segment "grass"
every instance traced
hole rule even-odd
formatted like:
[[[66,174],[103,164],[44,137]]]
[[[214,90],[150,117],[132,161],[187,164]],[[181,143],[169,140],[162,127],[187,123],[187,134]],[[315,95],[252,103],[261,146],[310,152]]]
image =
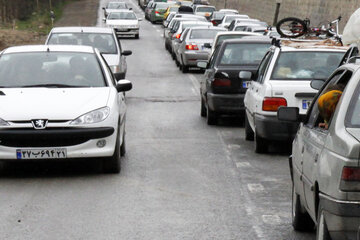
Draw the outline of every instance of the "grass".
[[[52,22],[50,17],[50,13],[49,9],[45,9],[47,10],[40,10],[39,12],[35,12],[26,20],[22,20],[24,21],[17,20],[15,23],[15,28],[18,30],[26,30],[36,32],[43,34],[48,34],[50,31],[52,27]],[[65,1],[56,5],[52,7],[55,14],[55,21],[61,18],[63,11],[64,7],[70,2],[75,0],[67,0]]]

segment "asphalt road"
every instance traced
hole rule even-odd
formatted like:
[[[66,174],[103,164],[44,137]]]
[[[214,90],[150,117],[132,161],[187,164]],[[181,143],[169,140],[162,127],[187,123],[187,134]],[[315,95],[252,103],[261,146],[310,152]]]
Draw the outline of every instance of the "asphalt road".
[[[59,163],[13,164],[3,169],[0,180],[0,202],[1,210],[0,227],[1,239],[187,239],[236,239],[243,240],[262,239],[266,240],[293,239],[302,240],[315,239],[314,233],[298,233],[292,230],[290,217],[291,203],[291,183],[288,169],[287,154],[282,152],[281,146],[274,145],[271,154],[261,155],[254,153],[253,142],[245,141],[243,128],[238,119],[226,118],[222,119],[220,126],[208,126],[200,115],[199,80],[202,76],[200,72],[181,73],[164,48],[161,25],[153,25],[144,19],[141,24],[140,40],[125,38],[121,40],[124,49],[133,50],[133,55],[128,57],[128,71],[127,78],[133,82],[133,90],[127,94],[127,153],[122,162],[122,171],[120,175],[107,175],[98,172],[98,163],[86,161],[77,163]],[[134,0],[132,6],[140,18],[144,16]],[[101,26],[102,11],[99,10],[98,22]],[[100,8],[107,2],[101,1]]]

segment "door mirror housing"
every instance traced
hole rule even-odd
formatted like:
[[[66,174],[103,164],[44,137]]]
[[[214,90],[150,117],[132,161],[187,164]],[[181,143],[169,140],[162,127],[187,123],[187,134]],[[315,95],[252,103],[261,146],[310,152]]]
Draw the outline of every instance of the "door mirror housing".
[[[252,72],[248,71],[240,71],[239,74],[239,78],[243,80],[252,80],[253,75]]]
[[[105,7],[102,7],[103,10],[105,10]]]
[[[132,85],[131,81],[124,79],[120,80],[119,80],[116,85],[116,88],[118,92],[123,92],[130,91],[132,89]]]
[[[283,107],[283,106],[278,108],[277,115],[278,120],[282,121],[293,122],[300,122],[299,108],[297,107]]]
[[[320,90],[323,85],[324,85],[325,81],[321,79],[315,79],[311,81],[310,85],[312,88],[316,90]]]
[[[204,69],[206,69],[208,64],[208,62],[206,61],[198,61],[197,64],[198,67]]]
[[[124,50],[122,53],[122,55],[127,56],[132,55],[132,51],[128,50]]]
[[[205,43],[204,46],[206,48],[211,48],[212,47],[210,43]]]
[[[214,76],[214,78],[223,79],[229,79],[229,74],[225,72],[216,72]]]
[[[106,18],[103,18],[102,21],[105,22],[106,22]]]
[[[132,10],[132,8],[129,8],[129,10]]]

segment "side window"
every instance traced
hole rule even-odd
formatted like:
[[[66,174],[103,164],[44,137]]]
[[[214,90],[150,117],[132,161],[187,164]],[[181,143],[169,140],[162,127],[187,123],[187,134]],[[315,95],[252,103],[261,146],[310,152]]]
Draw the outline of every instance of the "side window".
[[[216,55],[217,57],[220,47],[219,45],[215,50],[211,57],[209,61],[209,65],[208,68],[214,68],[216,60]]]
[[[262,83],[263,82],[266,70],[269,63],[272,58],[272,52],[268,51],[270,52],[267,52],[260,64],[257,75],[257,77],[256,81],[260,83]]]
[[[189,31],[189,28],[186,28],[181,35],[180,39],[181,43],[186,37]]]
[[[319,128],[319,123],[325,122],[324,121],[324,120],[320,113],[318,105],[318,100],[320,96],[332,90],[336,90],[343,91],[345,88],[352,75],[352,71],[339,70],[332,75],[327,83],[326,87],[324,87],[320,93],[314,98],[313,103],[309,111],[308,115],[307,120],[305,123],[308,127],[315,128]],[[330,116],[330,121],[328,124],[330,125],[332,116]]]

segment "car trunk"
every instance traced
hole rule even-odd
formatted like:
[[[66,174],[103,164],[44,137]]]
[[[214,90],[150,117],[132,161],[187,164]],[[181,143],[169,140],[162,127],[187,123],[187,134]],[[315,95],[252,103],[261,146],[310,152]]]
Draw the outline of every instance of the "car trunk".
[[[231,82],[230,86],[215,87],[213,86],[212,88],[214,93],[223,93],[230,94],[245,93],[247,89],[246,81],[239,79],[239,72],[242,71],[249,71],[253,73],[253,75],[256,74],[257,68],[258,70],[258,65],[251,65],[243,66],[235,65],[233,66],[219,66],[215,68],[215,70],[214,77],[217,72],[224,72],[228,74],[229,75],[229,79]]]

